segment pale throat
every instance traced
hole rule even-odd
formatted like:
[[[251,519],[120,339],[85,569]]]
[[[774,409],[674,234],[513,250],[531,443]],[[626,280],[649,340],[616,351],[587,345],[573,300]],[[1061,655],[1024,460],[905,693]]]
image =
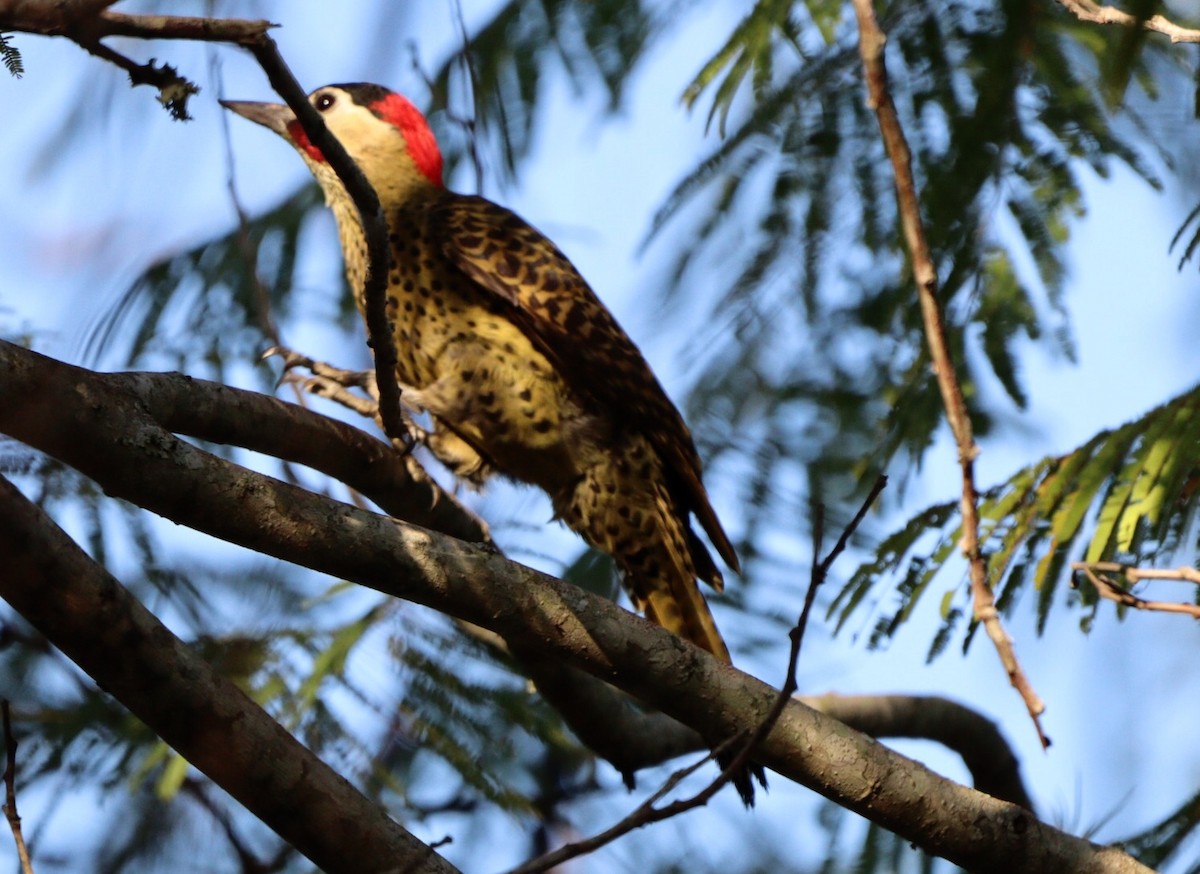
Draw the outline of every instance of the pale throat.
[[[325,196],[326,203],[334,215],[344,256],[346,277],[360,308],[364,305],[361,296],[365,285],[368,263],[366,238],[358,208],[350,197],[340,179],[328,164],[313,168]],[[437,195],[442,189],[433,185],[412,166],[409,171],[392,174],[381,182],[378,174],[371,173],[367,167],[362,167],[382,202],[420,210],[422,202]],[[389,215],[389,226],[393,217]]]

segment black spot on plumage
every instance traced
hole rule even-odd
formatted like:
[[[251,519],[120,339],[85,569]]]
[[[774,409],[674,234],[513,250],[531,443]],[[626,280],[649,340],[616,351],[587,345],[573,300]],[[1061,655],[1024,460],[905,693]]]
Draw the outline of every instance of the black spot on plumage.
[[[496,263],[496,273],[501,276],[508,278],[516,278],[519,272],[521,264],[519,259],[515,256],[511,254],[507,254]]]
[[[575,306],[568,309],[565,315],[564,326],[568,331],[576,331],[586,322],[586,317],[582,307]]]

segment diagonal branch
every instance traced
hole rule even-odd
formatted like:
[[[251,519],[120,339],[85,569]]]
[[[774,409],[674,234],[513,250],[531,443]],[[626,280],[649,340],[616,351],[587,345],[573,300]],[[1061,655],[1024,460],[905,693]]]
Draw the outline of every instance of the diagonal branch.
[[[54,456],[94,479],[106,492],[213,536],[420,604],[489,629],[504,638],[612,683],[705,736],[735,736],[758,726],[778,694],[775,690],[605,599],[512,562],[490,550],[367,512],[242,468],[189,445],[158,426],[139,403],[88,372],[0,342],[0,431]],[[789,702],[754,757],[763,764],[916,843],[926,851],[980,872],[1146,871],[1122,851],[1075,838],[1038,821],[1030,812],[958,785],[798,702]],[[31,595],[24,606],[36,612],[42,602]],[[70,639],[54,640],[66,650]],[[136,660],[114,659],[134,667]]]
[[[0,702],[0,709],[6,753],[6,760],[3,776],[5,791],[5,799],[3,810],[13,835],[21,870],[25,874],[32,874],[33,870],[28,849],[21,829],[21,819],[17,811],[15,786],[17,741],[12,730],[9,701],[5,699]]]
[[[887,477],[879,476],[859,510],[843,531],[837,542],[824,559],[818,560],[823,540],[823,509],[819,504],[814,508],[813,553],[810,583],[797,622],[790,631],[790,648],[785,680],[767,714],[746,738],[734,736],[703,760],[672,774],[662,787],[627,816],[603,832],[586,839],[570,843],[542,855],[512,870],[509,874],[535,874],[597,849],[636,829],[674,817],[703,806],[738,773],[749,764],[751,755],[775,726],[797,688],[797,673],[801,646],[818,589],[825,581],[830,567],[843,550],[876,498],[886,485]],[[673,801],[660,807],[654,805],[710,758],[715,758],[724,765],[719,775],[700,791],[690,797]],[[720,758],[720,751],[732,747],[738,751],[727,761]]]
[[[0,476],[0,553],[5,556],[6,573],[0,575],[0,594],[104,688],[183,755],[317,865],[330,872],[409,870],[416,872],[451,872],[456,869],[401,827],[302,744],[188,646],[178,639],[7,480]]]
[[[969,563],[975,619],[983,624],[998,653],[1013,686],[1019,691],[1044,748],[1050,744],[1039,719],[1045,708],[1017,660],[1011,640],[1000,621],[979,540],[979,500],[974,475],[974,460],[979,454],[963,394],[948,348],[942,310],[938,297],[938,277],[921,219],[919,200],[913,175],[911,154],[888,88],[883,52],[886,39],[875,18],[871,0],[853,0],[860,33],[859,43],[869,95],[868,103],[877,116],[886,151],[892,163],[900,218],[910,253],[930,355],[948,421],[957,445],[962,483],[961,511],[963,520],[960,548]]]
[[[89,374],[91,381],[131,395],[154,420],[166,430],[222,444],[242,447],[322,472],[368,497],[387,513],[465,541],[493,545],[485,522],[427,478],[411,476],[407,461],[385,444],[352,426],[268,396],[172,373]],[[560,660],[496,639],[518,662],[542,695],[565,717],[577,736],[592,750],[615,766],[632,786],[634,772],[707,747],[699,733],[660,713],[638,710],[629,698],[603,681],[562,664]],[[798,699],[873,737],[924,737],[941,742],[962,755],[982,792],[1032,808],[1022,788],[1019,793],[1002,788],[1021,784],[1014,755],[983,717],[958,705],[946,704],[947,710],[910,696],[824,696]],[[1000,762],[996,778],[980,770],[984,761]],[[992,751],[984,755],[972,755],[974,748]],[[34,362],[40,360],[36,353],[24,352]],[[922,712],[931,718],[913,722]]]
[[[364,175],[326,126],[284,61],[268,30],[276,26],[266,21],[175,16],[133,15],[104,11],[114,0],[64,0],[54,3],[36,3],[25,0],[0,0],[0,30],[66,36],[87,50],[125,69],[137,84],[154,84],[160,88],[160,98],[176,117],[186,117],[186,99],[197,87],[167,66],[139,65],[99,43],[102,38],[110,36],[228,42],[250,50],[264,71],[272,87],[291,108],[312,144],[319,148],[347,190],[359,212],[367,245],[368,268],[364,289],[368,341],[374,351],[379,397],[379,414],[385,433],[399,445],[408,439],[400,408],[400,392],[395,376],[397,353],[389,338],[385,296],[390,260],[387,225],[379,199]]]

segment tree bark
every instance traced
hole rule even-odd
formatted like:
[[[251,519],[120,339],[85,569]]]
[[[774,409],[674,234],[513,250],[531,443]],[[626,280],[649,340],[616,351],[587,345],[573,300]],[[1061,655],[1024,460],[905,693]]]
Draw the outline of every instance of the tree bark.
[[[0,430],[54,456],[96,480],[109,493],[215,537],[428,606],[493,631],[525,650],[572,665],[615,685],[711,739],[752,730],[773,704],[775,690],[606,600],[515,563],[490,550],[348,506],[216,458],[166,432],[134,397],[97,375],[0,342]],[[754,757],[763,764],[968,870],[987,872],[1148,871],[1119,850],[1094,845],[1041,823],[1028,811],[951,782],[848,727],[797,702],[790,703]]]
[[[349,874],[398,871],[449,874],[456,869],[390,818],[382,808],[362,795],[164,626],[69,538],[51,519],[0,476],[0,548],[5,572],[0,573],[0,594],[36,628],[164,740],[324,871]]]

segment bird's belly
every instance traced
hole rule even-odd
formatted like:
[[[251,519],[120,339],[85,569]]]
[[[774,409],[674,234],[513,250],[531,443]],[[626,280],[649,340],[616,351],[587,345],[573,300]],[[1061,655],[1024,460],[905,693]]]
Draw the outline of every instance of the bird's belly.
[[[559,374],[520,329],[490,307],[450,293],[433,300],[403,299],[392,307],[400,381],[418,389],[410,399],[431,413],[435,420],[474,447],[490,468],[512,479],[533,484],[553,494],[575,479],[586,460],[589,429],[580,425],[587,420]]]

